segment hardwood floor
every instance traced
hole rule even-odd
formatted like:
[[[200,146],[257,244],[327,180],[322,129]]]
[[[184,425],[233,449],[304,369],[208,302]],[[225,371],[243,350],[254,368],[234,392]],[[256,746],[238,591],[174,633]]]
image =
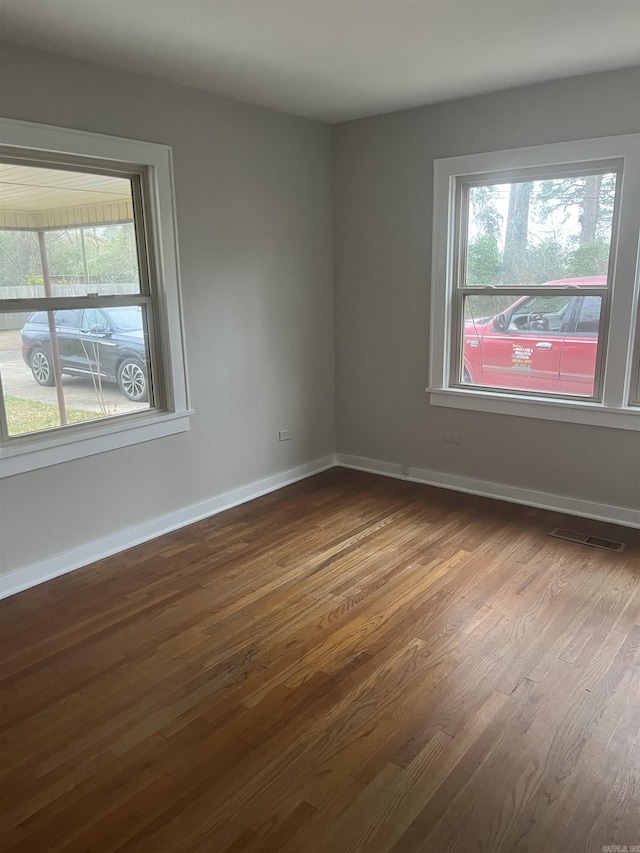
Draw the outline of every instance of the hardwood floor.
[[[0,602],[1,674],[0,849],[14,853],[102,851],[284,851],[290,853],[457,851],[595,853],[610,845],[640,845],[640,532],[373,476],[336,469]],[[629,549],[617,555],[547,537],[548,530],[560,525],[626,540]]]

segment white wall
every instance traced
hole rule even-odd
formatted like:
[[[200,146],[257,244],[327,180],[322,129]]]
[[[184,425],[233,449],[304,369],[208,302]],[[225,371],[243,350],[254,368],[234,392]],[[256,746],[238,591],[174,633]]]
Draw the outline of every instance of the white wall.
[[[619,507],[640,509],[640,433],[430,407],[426,394],[428,364],[433,162],[435,158],[576,139],[630,133],[640,131],[640,68],[569,79],[346,123],[334,128],[334,264],[336,305],[336,403],[338,452],[550,493]],[[443,444],[444,431],[462,432],[461,446]]]
[[[212,497],[334,452],[334,399],[330,128],[321,124],[230,101],[147,78],[5,44],[0,58],[1,113],[8,117],[173,145],[184,308],[192,404],[196,411],[189,433],[13,477],[0,481],[0,576]],[[283,444],[277,441],[279,428],[291,428],[293,439]]]
[[[190,385],[195,412],[191,432],[0,481],[0,591],[9,574],[67,552],[91,561],[94,541],[123,536],[130,527],[152,528],[153,520],[335,452],[334,421],[334,313],[338,452],[630,508],[640,508],[640,434],[430,407],[426,397],[431,251],[432,165],[436,157],[638,131],[640,69],[570,79],[328,127],[150,79],[6,44],[0,54],[1,114],[10,117],[173,145]],[[444,431],[461,431],[462,446],[443,444]],[[278,428],[292,428],[293,441],[278,444]],[[332,247],[332,136],[333,140],[333,251]]]

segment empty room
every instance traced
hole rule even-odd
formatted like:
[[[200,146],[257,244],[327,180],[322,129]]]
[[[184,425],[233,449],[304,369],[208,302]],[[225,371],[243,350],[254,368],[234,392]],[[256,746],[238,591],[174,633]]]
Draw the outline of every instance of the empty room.
[[[630,853],[640,846],[640,0],[0,0],[0,849],[9,853],[469,853]]]

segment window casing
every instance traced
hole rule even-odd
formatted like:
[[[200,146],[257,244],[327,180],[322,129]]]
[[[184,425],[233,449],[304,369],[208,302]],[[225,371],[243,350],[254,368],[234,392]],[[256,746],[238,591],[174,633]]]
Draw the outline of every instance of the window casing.
[[[637,267],[640,212],[640,135],[631,135],[436,160],[435,174],[429,395],[431,404],[532,417],[638,429],[638,390]],[[471,238],[477,225],[471,199],[476,187],[487,195],[508,187],[508,216],[511,216],[516,184],[544,201],[538,207],[553,206],[553,187],[593,184],[602,188],[605,182],[610,191],[607,198],[608,231],[593,269],[585,268],[585,252],[574,251],[570,261],[583,265],[573,277],[544,275],[548,243],[557,247],[538,220],[533,235],[540,245],[533,247],[544,262],[535,271],[523,264],[512,279],[491,281],[487,271],[493,262],[503,271],[507,268],[505,228],[494,243],[502,242],[502,258],[484,252],[478,261]],[[564,208],[554,222],[560,227],[577,226],[582,220]],[[496,229],[496,208],[482,211],[487,229]],[[547,309],[523,316],[528,302]],[[573,234],[564,247],[565,254],[579,245]],[[507,218],[507,200],[502,201],[503,218]],[[581,320],[582,310],[591,314]]]
[[[636,295],[636,338],[633,350],[634,356],[633,356],[632,379],[631,385],[632,389],[631,398],[631,405],[637,407],[640,414],[640,308],[637,303],[640,303],[640,291]]]
[[[6,476],[188,430],[189,414],[179,286],[178,257],[172,179],[171,150],[165,146],[7,120],[0,120],[0,162],[28,167],[97,176],[112,176],[131,186],[138,284],[122,287],[96,286],[86,278],[86,257],[84,287],[70,288],[74,295],[56,295],[50,283],[41,296],[21,298],[19,287],[6,299],[0,286],[0,314],[17,317],[12,327],[23,324],[25,318],[42,319],[42,311],[49,319],[49,332],[42,322],[22,325],[23,333],[30,325],[40,352],[37,330],[49,348],[57,337],[57,325],[65,335],[63,320],[71,310],[80,318],[73,336],[74,358],[87,359],[116,346],[134,348],[133,356],[122,372],[123,357],[113,369],[112,384],[130,392],[134,405],[108,407],[80,423],[64,422],[60,385],[66,390],[66,384],[48,381],[39,384],[55,385],[62,422],[58,428],[12,428],[5,405],[0,405],[0,476]],[[140,316],[139,329],[125,323],[119,329],[116,317],[135,316]],[[144,365],[148,400],[137,396],[142,386],[136,384]],[[38,230],[42,248],[51,232],[63,230],[58,225]],[[96,376],[101,383],[102,363],[88,372],[96,387]],[[33,369],[27,346],[34,342],[22,335],[26,363]],[[104,322],[87,326],[89,318],[102,316]]]

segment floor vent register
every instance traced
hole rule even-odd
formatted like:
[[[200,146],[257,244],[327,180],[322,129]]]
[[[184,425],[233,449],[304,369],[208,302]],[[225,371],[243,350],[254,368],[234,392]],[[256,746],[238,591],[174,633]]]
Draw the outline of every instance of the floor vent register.
[[[556,528],[549,533],[550,536],[579,544],[582,544],[609,551],[621,552],[626,549],[626,544],[617,541],[605,539],[562,528]]]

